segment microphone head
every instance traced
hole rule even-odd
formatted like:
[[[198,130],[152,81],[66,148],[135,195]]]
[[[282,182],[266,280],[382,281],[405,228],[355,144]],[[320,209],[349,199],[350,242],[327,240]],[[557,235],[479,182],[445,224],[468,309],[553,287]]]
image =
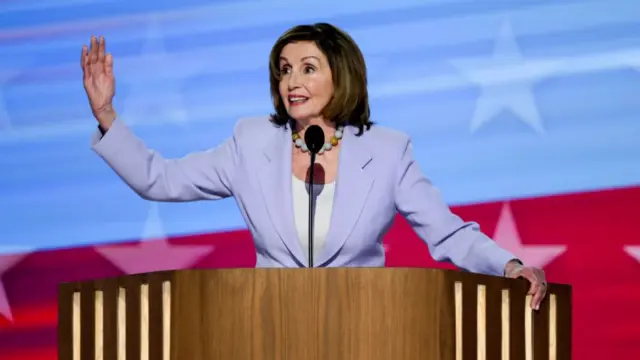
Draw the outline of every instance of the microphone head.
[[[311,153],[317,154],[322,148],[324,146],[325,138],[322,128],[317,125],[312,125],[307,128],[304,135],[304,139],[308,149]]]

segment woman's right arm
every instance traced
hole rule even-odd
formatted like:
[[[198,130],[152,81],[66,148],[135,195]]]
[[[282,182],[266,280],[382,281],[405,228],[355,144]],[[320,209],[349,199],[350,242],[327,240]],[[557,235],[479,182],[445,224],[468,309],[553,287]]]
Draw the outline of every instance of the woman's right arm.
[[[165,159],[159,153],[147,148],[143,141],[136,137],[122,121],[116,119],[104,136],[97,131],[92,138],[92,149],[139,195],[145,199],[157,201],[191,201],[207,199],[211,200],[220,199],[232,196],[232,181],[236,165],[237,154],[234,135],[215,148],[201,152],[195,152],[178,159]]]
[[[146,147],[117,116],[112,104],[112,99],[115,94],[115,80],[113,74],[113,60],[111,54],[105,54],[105,39],[92,37],[90,50],[85,45],[82,50],[81,62],[84,78],[84,85],[92,111],[103,133],[97,130],[91,141],[92,149],[138,194],[145,199],[159,201],[190,201],[208,199],[221,199],[232,195],[232,182],[237,160],[235,136],[229,138],[219,146],[208,151],[193,153],[179,159],[165,159],[158,153]]]

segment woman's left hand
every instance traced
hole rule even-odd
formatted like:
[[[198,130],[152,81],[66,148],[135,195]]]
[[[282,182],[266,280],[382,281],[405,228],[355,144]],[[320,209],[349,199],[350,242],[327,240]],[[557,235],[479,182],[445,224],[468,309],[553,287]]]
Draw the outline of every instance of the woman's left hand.
[[[509,262],[505,270],[506,277],[513,278],[517,278],[522,277],[529,281],[531,285],[527,295],[532,295],[531,308],[538,311],[540,304],[546,295],[547,288],[547,284],[544,270],[537,268],[524,266],[517,262]]]

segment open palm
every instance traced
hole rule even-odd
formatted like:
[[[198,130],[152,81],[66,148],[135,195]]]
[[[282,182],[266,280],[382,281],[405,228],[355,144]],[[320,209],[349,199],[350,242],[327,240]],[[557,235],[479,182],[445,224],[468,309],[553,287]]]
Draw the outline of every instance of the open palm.
[[[81,59],[81,65],[83,72],[83,79],[84,87],[88,97],[92,111],[95,117],[102,123],[101,118],[105,114],[113,111],[112,106],[112,100],[115,94],[115,79],[113,73],[113,60],[112,55],[105,52],[106,46],[105,40],[102,36],[97,40],[95,36],[91,38],[90,49],[83,45]]]

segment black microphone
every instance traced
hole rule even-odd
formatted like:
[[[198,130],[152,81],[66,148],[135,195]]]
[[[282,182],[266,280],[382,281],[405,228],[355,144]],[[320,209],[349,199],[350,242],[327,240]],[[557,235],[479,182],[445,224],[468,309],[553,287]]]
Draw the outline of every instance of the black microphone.
[[[309,187],[309,226],[308,231],[309,263],[309,267],[313,267],[313,247],[314,243],[313,241],[314,211],[313,201],[314,203],[313,188],[314,171],[315,155],[324,147],[324,133],[321,127],[317,125],[312,125],[305,130],[304,139],[310,155]]]

